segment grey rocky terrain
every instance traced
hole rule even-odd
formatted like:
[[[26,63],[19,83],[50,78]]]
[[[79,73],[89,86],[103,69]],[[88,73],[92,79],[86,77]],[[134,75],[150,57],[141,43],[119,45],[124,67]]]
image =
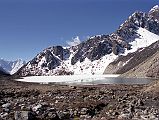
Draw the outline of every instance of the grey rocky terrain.
[[[137,66],[129,71],[121,75],[123,77],[138,77],[136,78],[146,77],[159,78],[159,51],[154,54],[154,55],[147,59]]]
[[[132,120],[130,119],[137,120],[139,119],[144,120],[146,119],[151,120],[159,120],[159,96],[158,91],[154,92],[150,92],[151,86],[145,85],[107,85],[85,86],[74,86],[62,85],[50,84],[46,85],[42,84],[28,83],[17,82],[13,80],[6,78],[0,79],[0,119],[5,120]]]

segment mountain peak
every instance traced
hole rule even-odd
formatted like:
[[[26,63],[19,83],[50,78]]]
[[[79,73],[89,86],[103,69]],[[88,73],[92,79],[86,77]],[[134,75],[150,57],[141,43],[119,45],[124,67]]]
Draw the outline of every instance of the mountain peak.
[[[151,12],[158,10],[159,10],[159,5],[155,5],[150,11]]]
[[[148,14],[158,20],[159,20],[159,5],[155,5],[149,12]]]

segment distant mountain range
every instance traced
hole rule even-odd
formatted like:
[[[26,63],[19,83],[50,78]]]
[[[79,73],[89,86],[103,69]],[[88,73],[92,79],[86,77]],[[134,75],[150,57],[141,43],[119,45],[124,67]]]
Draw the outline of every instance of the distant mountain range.
[[[107,66],[112,62],[117,59],[122,55],[126,56],[129,53],[135,52],[141,50],[146,47],[159,40],[159,5],[155,5],[148,13],[140,12],[138,11],[134,13],[121,25],[119,27],[116,31],[111,34],[107,35],[99,35],[91,37],[87,40],[77,45],[68,47],[59,46],[55,46],[51,47],[45,49],[36,56],[20,69],[16,74],[21,76],[36,75],[55,75],[90,74],[103,74]]]
[[[18,59],[14,61],[9,61],[2,59],[0,59],[0,70],[4,72],[5,73],[11,74],[11,75],[18,71],[25,63],[26,62],[20,59]]]

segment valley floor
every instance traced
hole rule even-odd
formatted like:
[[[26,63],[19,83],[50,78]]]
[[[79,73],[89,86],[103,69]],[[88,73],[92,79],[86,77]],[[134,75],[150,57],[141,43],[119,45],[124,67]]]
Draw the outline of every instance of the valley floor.
[[[139,120],[137,119],[146,120],[144,119],[153,120],[159,120],[159,91],[152,92],[150,85],[105,85],[83,86],[75,86],[61,85],[49,84],[47,85],[35,83],[25,83],[12,80],[13,79],[3,78],[0,82],[0,120],[44,120],[114,120],[119,120],[128,119]]]

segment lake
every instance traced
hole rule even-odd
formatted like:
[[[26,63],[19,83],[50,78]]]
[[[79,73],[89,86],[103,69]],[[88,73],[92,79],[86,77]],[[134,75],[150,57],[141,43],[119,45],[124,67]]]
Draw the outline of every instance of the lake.
[[[152,82],[153,80],[154,82],[154,80],[146,78],[120,78],[116,77],[118,78],[114,77],[107,77],[104,79],[99,80],[101,79],[98,80],[90,80],[92,79],[87,80],[81,79],[83,80],[76,82],[78,81],[74,81],[73,83],[73,81],[65,83],[65,82],[62,84],[72,84],[77,85],[75,84],[82,85],[91,85],[106,84],[125,84],[129,85],[134,84],[148,84]]]
[[[123,78],[117,77],[120,75],[70,75],[68,76],[37,76],[23,77],[23,79],[17,79],[17,81],[28,82],[41,83],[46,84],[51,83],[62,84],[66,84],[83,85],[89,85],[106,84],[148,84],[152,82],[153,81],[152,79],[144,78]]]

